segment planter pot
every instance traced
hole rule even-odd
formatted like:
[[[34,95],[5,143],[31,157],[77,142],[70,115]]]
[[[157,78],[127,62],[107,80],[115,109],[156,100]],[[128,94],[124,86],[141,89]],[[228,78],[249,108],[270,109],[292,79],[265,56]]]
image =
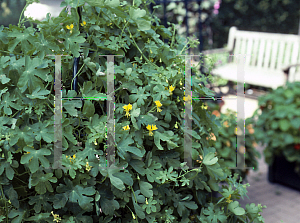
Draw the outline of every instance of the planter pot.
[[[269,182],[281,184],[300,191],[300,177],[295,171],[296,163],[294,162],[288,162],[282,153],[280,156],[275,156],[274,162],[273,164],[269,166],[269,171],[268,176]]]

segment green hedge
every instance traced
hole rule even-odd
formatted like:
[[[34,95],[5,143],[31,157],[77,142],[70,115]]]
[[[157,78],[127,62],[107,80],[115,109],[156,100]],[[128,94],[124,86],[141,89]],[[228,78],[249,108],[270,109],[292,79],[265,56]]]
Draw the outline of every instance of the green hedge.
[[[0,219],[4,222],[20,223],[28,221],[33,222],[128,222],[241,222],[264,222],[261,205],[249,204],[243,209],[237,200],[246,195],[248,183],[244,185],[237,181],[237,175],[233,179],[223,160],[215,156],[216,149],[209,146],[206,137],[212,133],[218,136],[218,122],[212,114],[203,109],[203,100],[193,101],[193,130],[189,132],[193,139],[190,149],[192,168],[188,168],[184,159],[184,131],[183,124],[185,103],[190,106],[191,98],[186,96],[183,88],[185,59],[176,55],[183,55],[185,48],[182,38],[174,34],[174,27],[167,29],[160,25],[156,17],[152,17],[143,9],[145,1],[135,0],[133,6],[124,1],[66,0],[61,6],[71,5],[71,14],[65,13],[65,7],[57,18],[47,17],[45,21],[37,23],[38,30],[24,27],[21,22],[18,26],[11,25],[7,28],[0,27],[0,95],[1,99],[0,112],[0,196],[1,207]],[[54,74],[55,60],[48,54],[55,55],[59,54],[70,55],[62,57],[62,82],[65,87],[62,91],[62,97],[106,97],[107,86],[115,85],[115,141],[106,146],[105,140],[112,135],[112,131],[106,133],[107,119],[105,100],[62,100],[62,108],[56,105],[54,110]],[[54,165],[54,123],[55,117],[62,110],[62,150],[61,165],[66,169],[48,169]],[[198,71],[192,83],[194,97],[212,97],[213,92],[199,84],[202,78]],[[79,92],[72,90],[72,74],[73,58],[82,55],[79,65],[78,78]],[[106,75],[107,67],[107,59],[98,55],[124,55],[114,59],[114,83],[107,80],[113,73]],[[111,160],[107,146],[115,146],[115,169],[106,167],[106,159]],[[76,9],[83,6],[81,19]],[[226,181],[228,186],[219,187],[220,181]],[[220,193],[220,197],[212,197],[212,191]],[[195,48],[197,42],[189,41],[191,46]],[[170,40],[168,44],[163,42],[162,37]]]

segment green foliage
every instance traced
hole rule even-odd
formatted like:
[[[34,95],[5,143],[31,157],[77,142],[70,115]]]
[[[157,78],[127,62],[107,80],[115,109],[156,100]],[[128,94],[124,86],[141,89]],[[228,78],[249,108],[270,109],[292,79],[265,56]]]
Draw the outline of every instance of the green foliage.
[[[242,163],[238,164],[244,166],[244,160],[247,167],[253,167],[256,172],[258,169],[258,163],[257,159],[261,157],[261,155],[256,149],[257,144],[255,141],[254,132],[255,132],[253,128],[254,122],[252,118],[247,118],[245,121],[245,149],[242,145],[239,149],[236,146],[237,135],[243,135],[243,130],[239,127],[237,128],[236,116],[236,112],[229,110],[225,113],[221,113],[214,109],[212,103],[208,103],[210,112],[211,110],[213,115],[217,116],[217,121],[219,121],[222,127],[219,129],[219,133],[218,137],[212,137],[210,140],[210,145],[216,147],[217,155],[225,160],[224,162],[225,166],[232,167],[236,167],[236,148],[237,149],[237,155]],[[244,180],[246,177],[246,170],[232,169],[230,174],[238,173]]]
[[[206,138],[211,132],[218,135],[218,127],[214,116],[203,108],[203,100],[193,101],[193,128],[191,132],[193,139],[191,151],[193,169],[188,169],[184,160],[184,93],[183,89],[185,57],[178,57],[187,49],[182,39],[158,23],[157,17],[153,17],[144,9],[146,1],[138,1],[133,5],[115,0],[111,1],[67,0],[61,4],[64,8],[57,18],[48,17],[37,25],[38,30],[23,27],[24,19],[18,26],[1,27],[0,32],[1,73],[0,94],[1,99],[0,116],[0,181],[1,221],[19,223],[27,221],[42,222],[202,222],[230,221],[235,218],[245,222],[250,222],[259,217],[262,207],[253,205],[245,211],[236,201],[229,206],[230,198],[235,200],[247,193],[246,185],[236,182],[237,176],[233,179],[228,174],[228,170],[221,158],[215,156],[216,149],[210,146]],[[115,163],[116,169],[106,167],[106,103],[102,100],[62,100],[62,169],[51,169],[54,162],[54,89],[54,73],[55,63],[54,56],[47,55],[70,54],[62,57],[62,97],[105,97],[107,90],[107,59],[98,55],[124,55],[124,57],[115,57]],[[196,98],[214,96],[212,92],[199,83],[204,81],[199,71],[192,82],[193,94]],[[73,57],[77,57],[81,54],[83,58],[79,64],[78,78],[79,92],[72,90],[72,73]],[[210,197],[212,190],[222,194],[221,198]],[[83,7],[81,21],[77,13],[77,7]],[[227,181],[229,186],[219,187],[219,181]],[[169,38],[171,45],[164,43],[161,38]],[[70,14],[65,12],[67,4],[71,6]],[[199,156],[203,157],[202,163],[195,162]],[[217,213],[217,218],[213,217],[211,213]],[[193,46],[196,41],[189,41]],[[261,217],[258,222],[265,222]]]
[[[259,104],[260,108],[255,111],[254,115],[257,119],[255,130],[255,138],[260,142],[266,145],[264,152],[266,162],[270,165],[273,163],[275,155],[283,154],[289,162],[296,162],[298,167],[300,163],[300,153],[299,148],[300,141],[299,137],[300,123],[300,89],[299,91],[300,82],[295,82],[293,83],[288,83],[286,86],[280,87],[270,93],[259,98]]]

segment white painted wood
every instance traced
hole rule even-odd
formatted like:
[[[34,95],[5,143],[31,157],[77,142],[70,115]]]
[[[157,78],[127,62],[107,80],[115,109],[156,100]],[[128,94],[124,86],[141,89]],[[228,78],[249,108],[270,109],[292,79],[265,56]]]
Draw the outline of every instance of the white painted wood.
[[[234,46],[235,32],[236,34],[237,28],[233,26],[233,27],[230,28],[229,32],[228,43],[227,47],[229,51],[232,51]]]
[[[212,71],[212,74],[220,76],[225,79],[236,81],[237,69],[237,56],[240,54],[247,54],[245,62],[245,83],[253,84],[255,85],[275,88],[285,84],[284,74],[282,69],[287,65],[290,65],[294,63],[300,63],[300,36],[289,34],[279,34],[259,32],[245,31],[238,30],[236,27],[231,27],[229,32],[228,43],[226,49],[233,57],[230,63],[217,68]],[[300,66],[294,66],[290,68],[290,75],[289,80],[294,78],[294,73],[300,81]],[[208,51],[207,56],[211,52],[216,52],[220,49]]]
[[[265,53],[265,41],[266,41],[265,39],[261,39],[259,46],[258,59],[258,61],[256,67],[262,68],[263,57]]]
[[[252,52],[253,48],[252,45],[253,47],[253,41],[254,41],[253,39],[249,39],[248,41],[246,54],[248,55],[246,58],[245,62],[245,66],[249,66],[251,61],[253,58]]]
[[[246,37],[242,38],[241,45],[241,52],[239,53],[243,54],[246,54],[246,46],[248,39],[249,38]]]
[[[253,53],[252,57],[251,66],[256,66],[257,62],[258,54],[259,50],[258,49],[259,43],[259,39],[255,38],[254,41]]]
[[[283,56],[286,43],[282,41],[283,42],[280,42],[278,57],[276,69],[281,69],[283,65]]]
[[[293,46],[293,49],[291,57],[291,64],[296,64],[297,62],[298,57],[299,53],[299,49],[300,41],[296,41],[298,42],[294,42],[292,48]],[[292,76],[296,73],[296,69],[299,67],[292,67],[289,72],[290,76]]]
[[[235,47],[234,46],[233,57],[233,62],[236,63],[237,61],[237,55],[240,54],[241,38],[236,38]]]
[[[278,49],[280,42],[276,40],[274,40],[272,48],[271,62],[270,69],[275,69],[276,61],[276,60],[278,56]]]
[[[284,63],[283,65],[285,66],[292,63],[290,62],[291,58],[292,44],[294,42],[289,42],[288,41],[287,46],[285,50],[284,57]]]
[[[267,39],[267,43],[265,56],[263,64],[263,68],[266,69],[268,69],[270,65],[270,58],[271,50],[272,42],[274,41],[268,40]]]

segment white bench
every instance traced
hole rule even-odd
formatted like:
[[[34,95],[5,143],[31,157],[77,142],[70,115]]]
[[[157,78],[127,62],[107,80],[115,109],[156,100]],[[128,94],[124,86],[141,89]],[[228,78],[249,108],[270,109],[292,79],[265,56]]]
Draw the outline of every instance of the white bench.
[[[228,52],[228,62],[227,64],[217,67],[211,71],[211,74],[230,81],[237,81],[237,57],[229,55],[236,55],[240,54],[244,56],[245,54],[250,55],[245,57],[244,72],[245,70],[245,83],[257,86],[261,86],[275,89],[280,86],[285,85],[286,81],[292,82],[295,81],[300,81],[300,36],[291,34],[279,34],[262,32],[242,31],[239,30],[235,27],[231,27],[229,33],[228,43],[226,48],[216,49],[203,51],[203,55],[209,56],[211,54]]]

